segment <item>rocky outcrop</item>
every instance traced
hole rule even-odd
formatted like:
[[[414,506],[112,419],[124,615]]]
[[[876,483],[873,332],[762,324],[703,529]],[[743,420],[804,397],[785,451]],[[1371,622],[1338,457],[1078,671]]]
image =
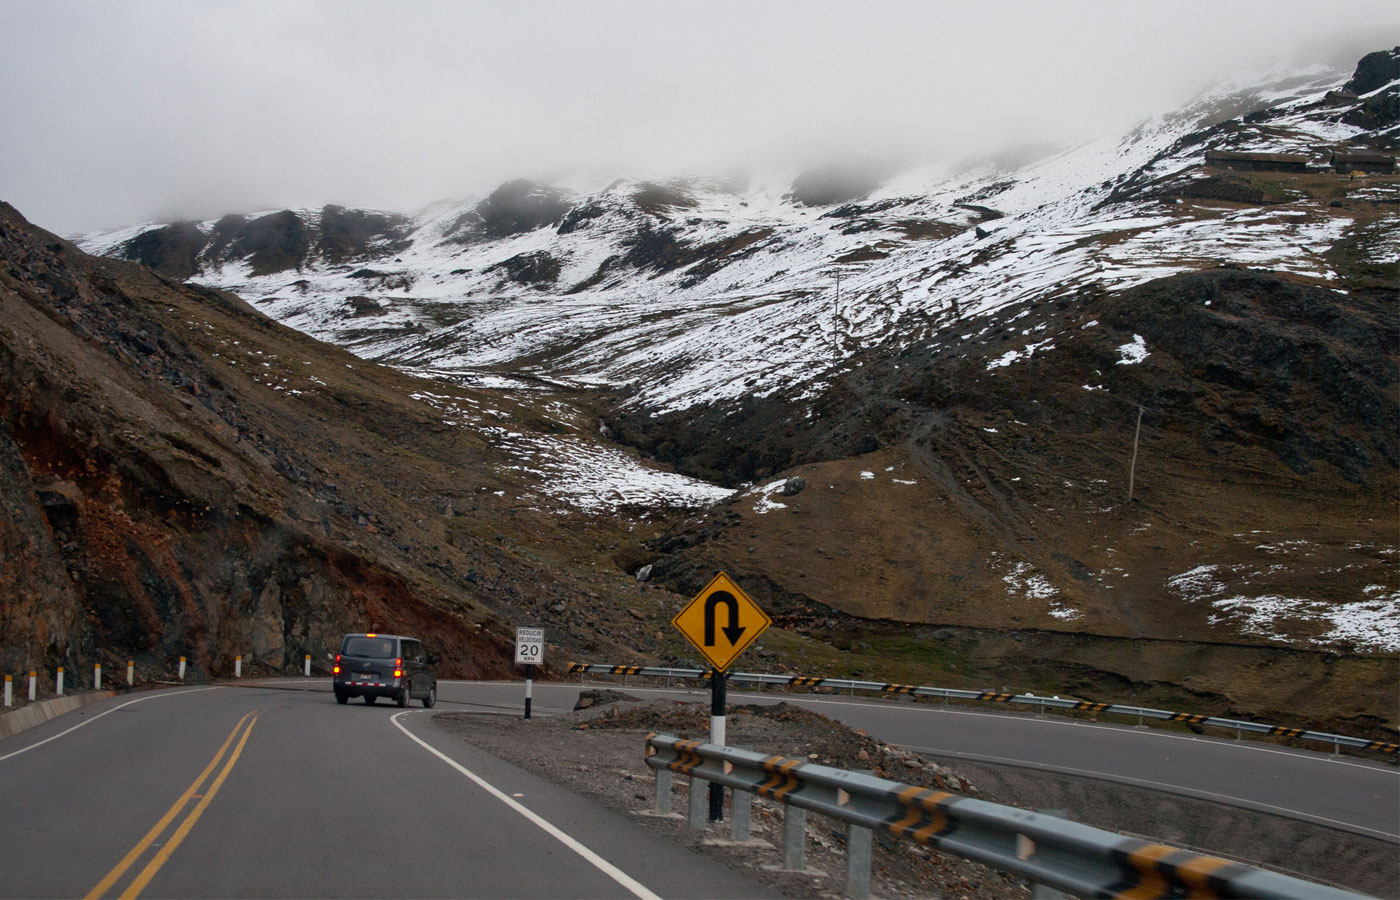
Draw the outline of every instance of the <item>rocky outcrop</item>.
[[[245,260],[255,276],[300,269],[314,263],[339,264],[355,260],[370,260],[388,257],[407,248],[412,227],[407,217],[328,205],[317,214],[285,210],[250,219],[240,215],[227,215],[218,220],[207,232],[194,222],[181,222],[146,231],[124,243],[117,251],[119,257],[144,264],[177,281],[189,280],[205,269]]]
[[[251,670],[280,671],[310,653],[319,666],[343,632],[373,627],[423,634],[445,659],[444,673],[502,674],[506,669],[504,635],[484,595],[425,566],[425,553],[453,572],[483,565],[481,555],[459,551],[450,564],[425,543],[409,543],[413,508],[376,484],[386,475],[339,465],[336,456],[367,456],[350,448],[372,427],[395,428],[394,400],[326,396],[332,407],[281,408],[276,380],[255,361],[294,357],[326,385],[346,379],[344,355],[279,327],[230,294],[176,285],[130,263],[93,259],[29,224],[9,206],[0,207],[0,508],[0,549],[0,667],[6,671],[135,659],[144,672],[172,667],[184,655],[194,672],[228,672],[237,653]],[[356,509],[377,509],[373,531],[357,523]],[[295,420],[336,422],[308,434]],[[460,456],[452,468],[472,470]]]

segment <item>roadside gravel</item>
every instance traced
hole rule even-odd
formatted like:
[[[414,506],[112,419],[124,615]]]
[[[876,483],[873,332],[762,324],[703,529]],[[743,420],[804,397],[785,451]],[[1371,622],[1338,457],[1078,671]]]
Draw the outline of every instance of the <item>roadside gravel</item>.
[[[565,715],[530,719],[488,714],[444,713],[432,717],[436,725],[481,749],[532,771],[724,863],[792,897],[842,897],[844,885],[845,823],[808,814],[805,871],[781,870],[782,811],[762,798],[754,802],[751,842],[737,844],[729,839],[729,821],[692,832],[681,818],[654,815],[654,777],[644,762],[644,738],[652,732],[706,740],[709,726],[708,709],[702,702],[642,701],[614,691],[584,691],[579,702],[586,707]],[[816,713],[787,704],[730,706],[726,731],[729,744],[778,755],[804,757],[823,765],[867,771],[884,778],[981,797],[976,788],[956,773],[911,752],[889,746]],[[876,838],[871,895],[884,898],[984,898],[1022,900],[1030,895],[1027,883],[981,865],[886,837]],[[685,810],[686,778],[677,778],[672,809]]]

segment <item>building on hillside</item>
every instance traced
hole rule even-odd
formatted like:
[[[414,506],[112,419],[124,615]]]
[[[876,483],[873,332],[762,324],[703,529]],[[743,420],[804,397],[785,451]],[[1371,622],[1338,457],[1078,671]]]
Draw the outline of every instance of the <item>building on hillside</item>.
[[[1331,158],[1331,164],[1335,171],[1341,174],[1360,172],[1375,174],[1393,174],[1396,170],[1396,157],[1390,154],[1359,150],[1346,150],[1334,152]]]
[[[1274,171],[1304,173],[1308,171],[1309,156],[1299,154],[1265,153],[1208,150],[1205,155],[1206,165],[1243,171]]]

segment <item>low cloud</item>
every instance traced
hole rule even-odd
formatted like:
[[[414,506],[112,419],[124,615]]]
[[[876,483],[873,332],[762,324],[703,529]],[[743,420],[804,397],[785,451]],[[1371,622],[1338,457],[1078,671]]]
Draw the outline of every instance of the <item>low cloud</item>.
[[[1157,4],[997,2],[962,6],[905,2],[541,2],[531,3],[229,2],[186,4],[56,2],[0,5],[0,195],[42,226],[68,233],[138,222],[330,203],[412,210],[438,199],[484,193],[507,178],[806,168],[840,158],[943,159],[1043,142],[1069,142],[1113,131],[1179,104],[1220,77],[1289,57],[1349,65],[1400,23],[1391,3],[1174,2]]]

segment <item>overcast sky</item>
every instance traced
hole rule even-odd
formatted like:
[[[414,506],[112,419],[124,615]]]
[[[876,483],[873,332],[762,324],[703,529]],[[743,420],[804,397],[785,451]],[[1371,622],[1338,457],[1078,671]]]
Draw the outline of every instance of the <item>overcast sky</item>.
[[[576,172],[657,174],[809,165],[854,152],[942,157],[1024,142],[1076,140],[1108,133],[1185,101],[1216,79],[1287,57],[1348,59],[1400,43],[1400,8],[1391,0],[1213,0],[1209,2],[883,2],[876,0],[773,2],[622,2],[399,2],[255,0],[0,0],[0,196],[41,226],[66,234],[147,221],[330,203],[412,211],[435,200],[481,193],[510,177],[548,178]]]

